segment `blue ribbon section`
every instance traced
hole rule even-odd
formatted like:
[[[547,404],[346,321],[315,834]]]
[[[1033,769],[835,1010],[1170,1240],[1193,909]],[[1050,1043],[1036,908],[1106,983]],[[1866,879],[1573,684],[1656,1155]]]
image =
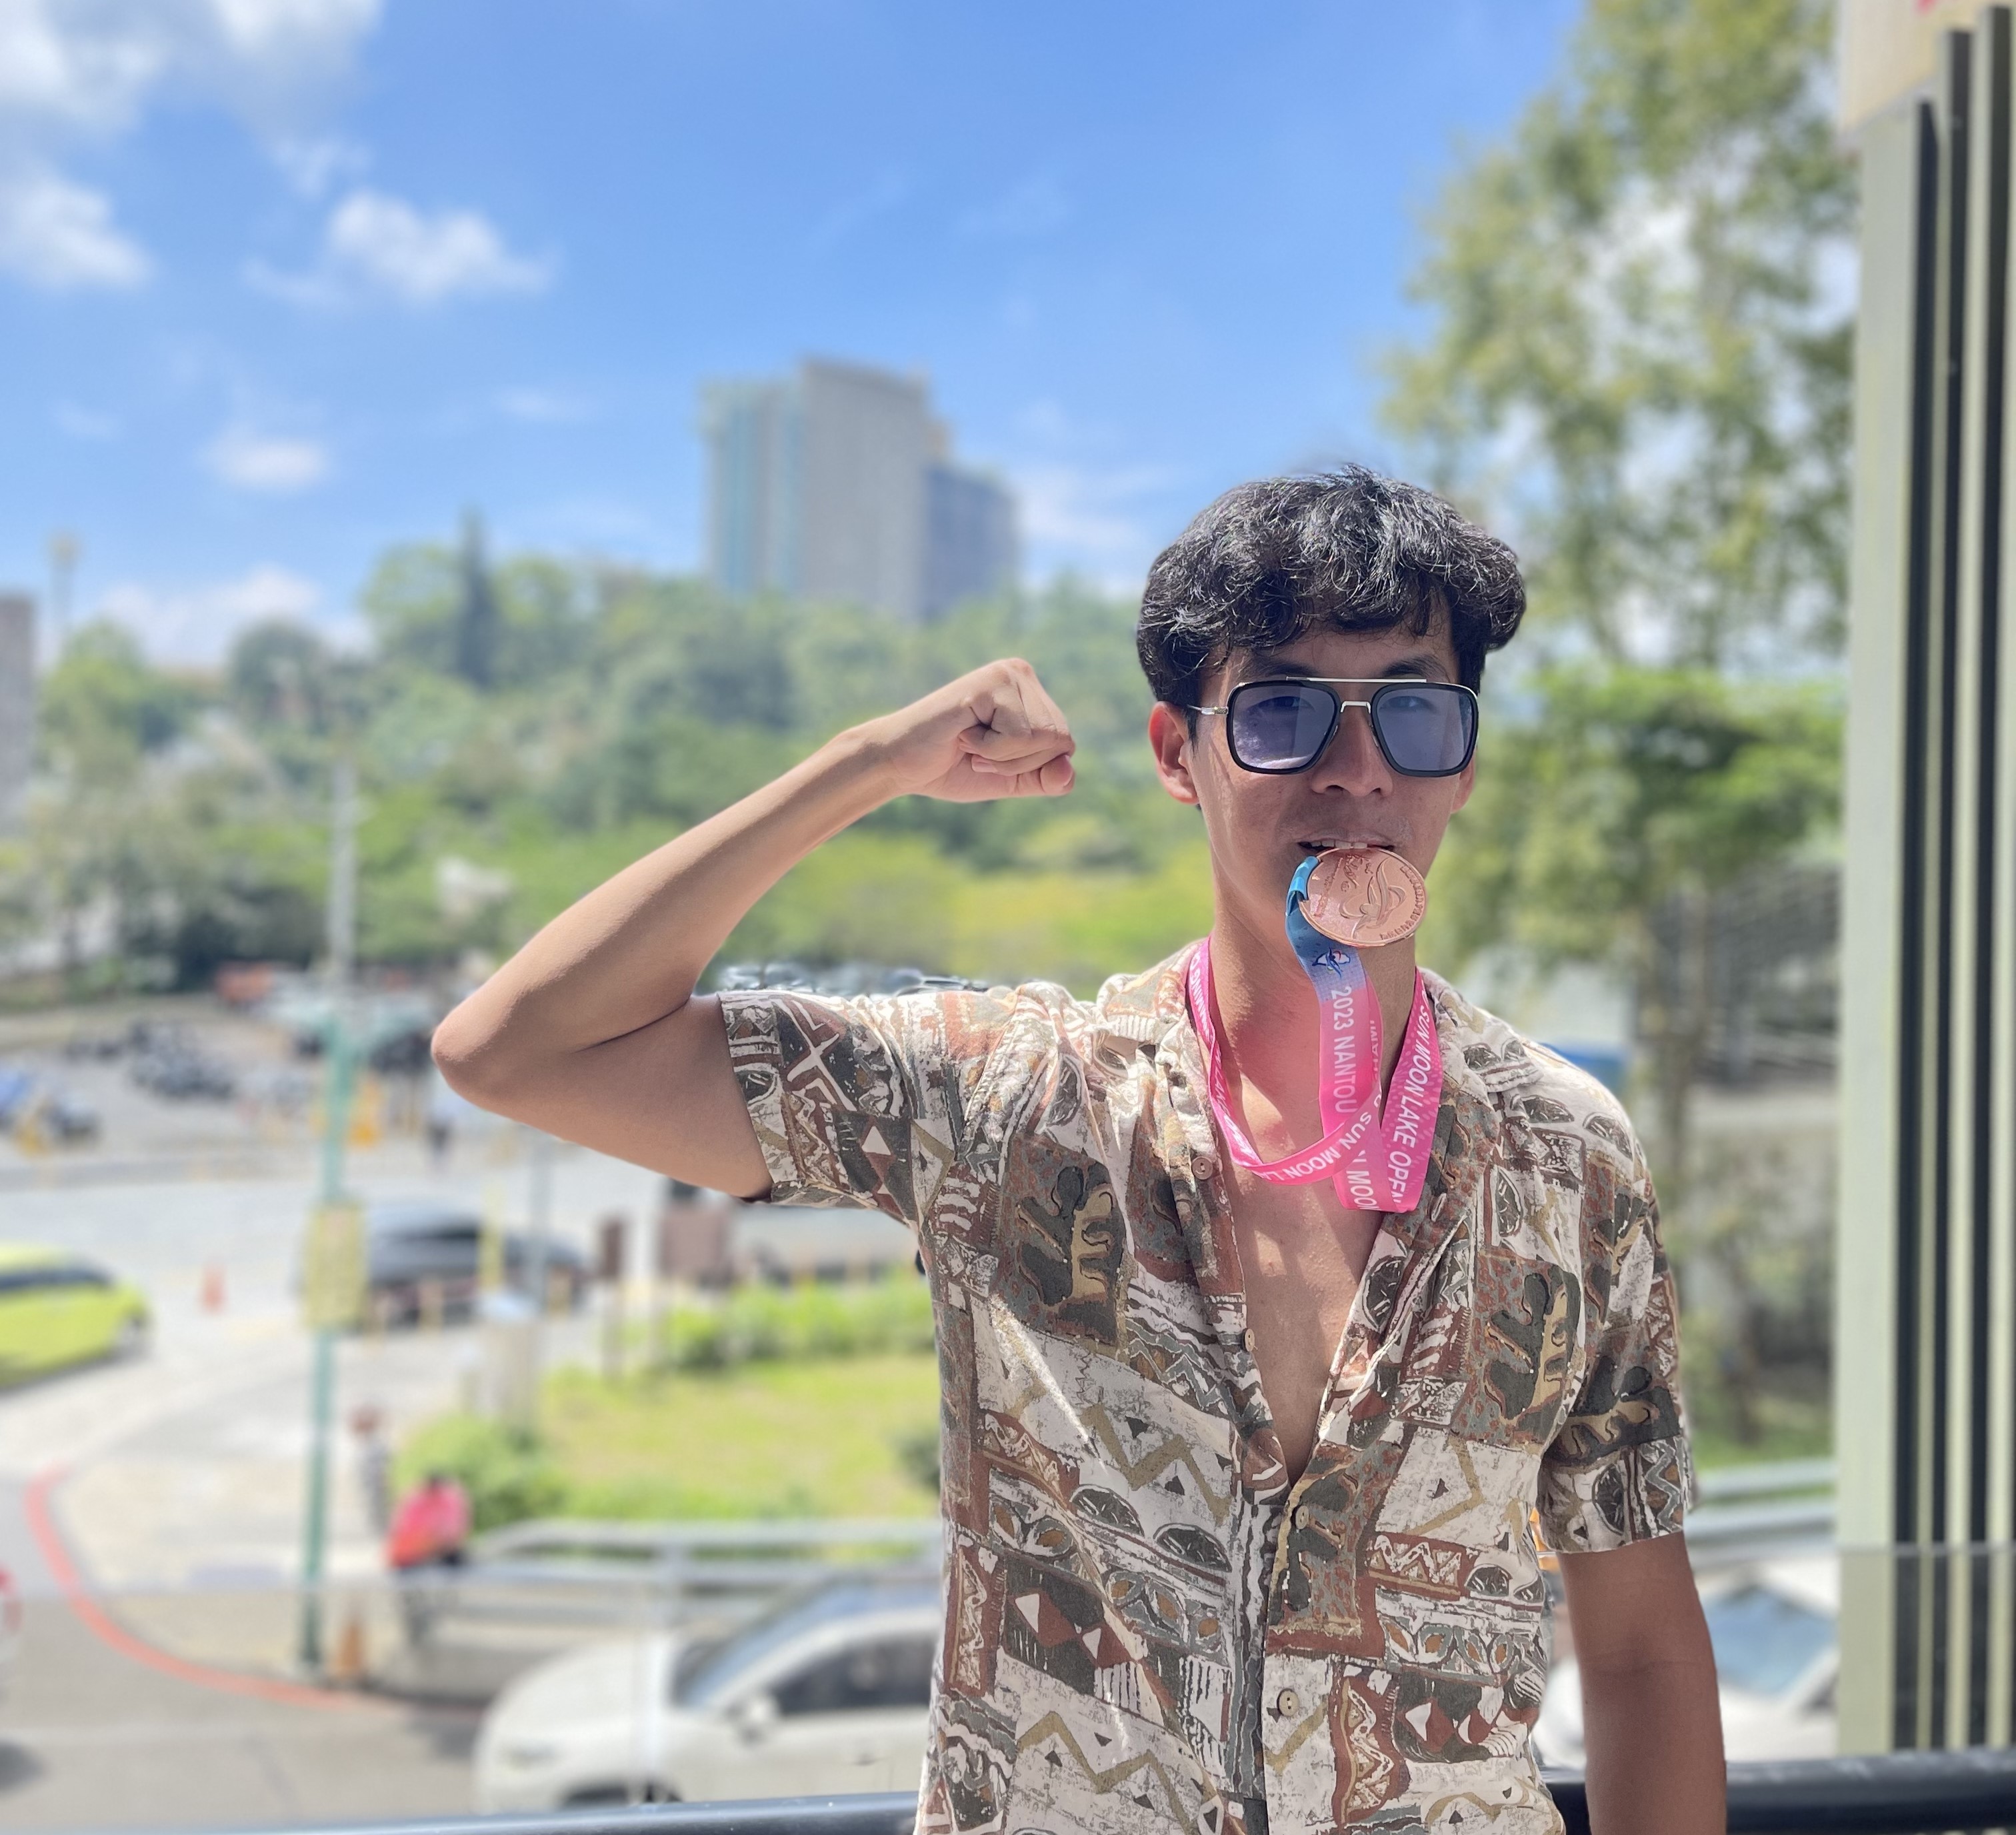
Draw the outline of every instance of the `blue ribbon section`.
[[[1358,1016],[1352,1042],[1355,1048],[1366,1033],[1376,1042],[1378,1036],[1378,1018],[1358,951],[1317,930],[1303,910],[1309,879],[1319,856],[1305,858],[1292,881],[1287,900],[1286,926],[1288,939],[1312,984],[1326,1022],[1319,1064],[1319,1088],[1325,1091],[1323,1121],[1326,1129],[1371,1095],[1377,1085],[1379,1049],[1374,1042],[1369,1072],[1359,1050],[1353,1049],[1347,1075],[1339,1078],[1330,1057],[1339,1002],[1347,1002],[1344,1010]]]
[[[1292,880],[1287,899],[1286,925],[1288,941],[1313,981],[1320,972],[1334,973],[1355,959],[1356,952],[1318,930],[1308,919],[1302,912],[1309,883],[1319,856],[1312,855],[1303,861]]]

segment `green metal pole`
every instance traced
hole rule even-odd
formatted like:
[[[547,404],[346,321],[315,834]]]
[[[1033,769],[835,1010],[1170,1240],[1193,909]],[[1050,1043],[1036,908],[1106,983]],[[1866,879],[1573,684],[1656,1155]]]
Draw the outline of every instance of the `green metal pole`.
[[[311,1675],[320,1671],[323,1658],[322,1615],[320,1592],[325,1557],[328,1478],[328,1445],[334,1383],[335,1332],[325,1326],[314,1333],[311,1404],[312,1436],[309,1460],[298,1657],[303,1668]]]
[[[304,1671],[319,1672],[323,1655],[321,1586],[326,1560],[330,1434],[334,1391],[337,1336],[334,1327],[325,1322],[315,1329],[311,1383],[310,1436],[302,1570],[299,1659]],[[326,1079],[320,1202],[333,1204],[344,1196],[343,1166],[355,1065],[354,1045],[347,1014],[340,1006],[326,1034]]]
[[[326,919],[330,1013],[325,1030],[326,1085],[320,1200],[325,1212],[344,1198],[344,1161],[358,1041],[352,1004],[357,869],[356,830],[359,815],[355,761],[345,754],[333,760],[331,779],[330,857]],[[336,1373],[336,1327],[326,1316],[326,1297],[308,1296],[315,1322],[310,1397],[310,1438],[303,1549],[299,1652],[301,1664],[310,1674],[320,1671],[323,1653],[321,1589],[325,1563],[327,1526],[329,1447]]]

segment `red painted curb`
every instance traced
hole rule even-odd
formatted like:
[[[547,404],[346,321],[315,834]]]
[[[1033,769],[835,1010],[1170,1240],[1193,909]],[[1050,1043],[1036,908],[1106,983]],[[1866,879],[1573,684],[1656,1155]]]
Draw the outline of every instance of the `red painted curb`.
[[[360,1704],[352,1697],[332,1691],[218,1668],[177,1657],[140,1639],[113,1617],[92,1593],[75,1566],[50,1506],[50,1496],[65,1475],[61,1467],[51,1467],[38,1474],[26,1488],[23,1509],[31,1535],[68,1608],[92,1635],[121,1656],[188,1683],[216,1691],[323,1709],[353,1709]]]

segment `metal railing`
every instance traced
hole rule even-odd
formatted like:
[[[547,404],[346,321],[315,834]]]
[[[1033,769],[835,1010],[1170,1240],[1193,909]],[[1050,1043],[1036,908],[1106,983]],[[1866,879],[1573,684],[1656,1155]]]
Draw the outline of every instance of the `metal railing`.
[[[1755,1556],[1826,1548],[1832,1544],[1835,1531],[1834,1462],[1816,1459],[1726,1468],[1700,1473],[1700,1501],[1686,1520],[1687,1543],[1698,1568]]]
[[[588,1623],[671,1625],[704,1611],[729,1617],[754,1612],[787,1592],[847,1578],[935,1573],[942,1534],[937,1518],[667,1524],[544,1518],[512,1525],[479,1538],[466,1566],[429,1571],[421,1583],[438,1600],[442,1614],[523,1621],[535,1617]]]
[[[2016,1825],[2016,1748],[1896,1754],[1730,1767],[1728,1830],[1730,1835],[1978,1835]],[[909,1794],[889,1794],[729,1803],[681,1804],[380,1824],[340,1835],[912,1835],[916,1801]],[[1546,1778],[1570,1835],[1589,1835],[1583,1781],[1578,1773],[1549,1772]]]

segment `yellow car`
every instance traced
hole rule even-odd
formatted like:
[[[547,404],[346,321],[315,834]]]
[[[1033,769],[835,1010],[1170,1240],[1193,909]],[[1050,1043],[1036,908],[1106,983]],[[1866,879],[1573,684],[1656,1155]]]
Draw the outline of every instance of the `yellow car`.
[[[72,1253],[21,1244],[0,1244],[0,1383],[19,1381],[66,1365],[103,1357],[136,1354],[146,1345],[150,1319],[145,1297],[138,1290]]]

